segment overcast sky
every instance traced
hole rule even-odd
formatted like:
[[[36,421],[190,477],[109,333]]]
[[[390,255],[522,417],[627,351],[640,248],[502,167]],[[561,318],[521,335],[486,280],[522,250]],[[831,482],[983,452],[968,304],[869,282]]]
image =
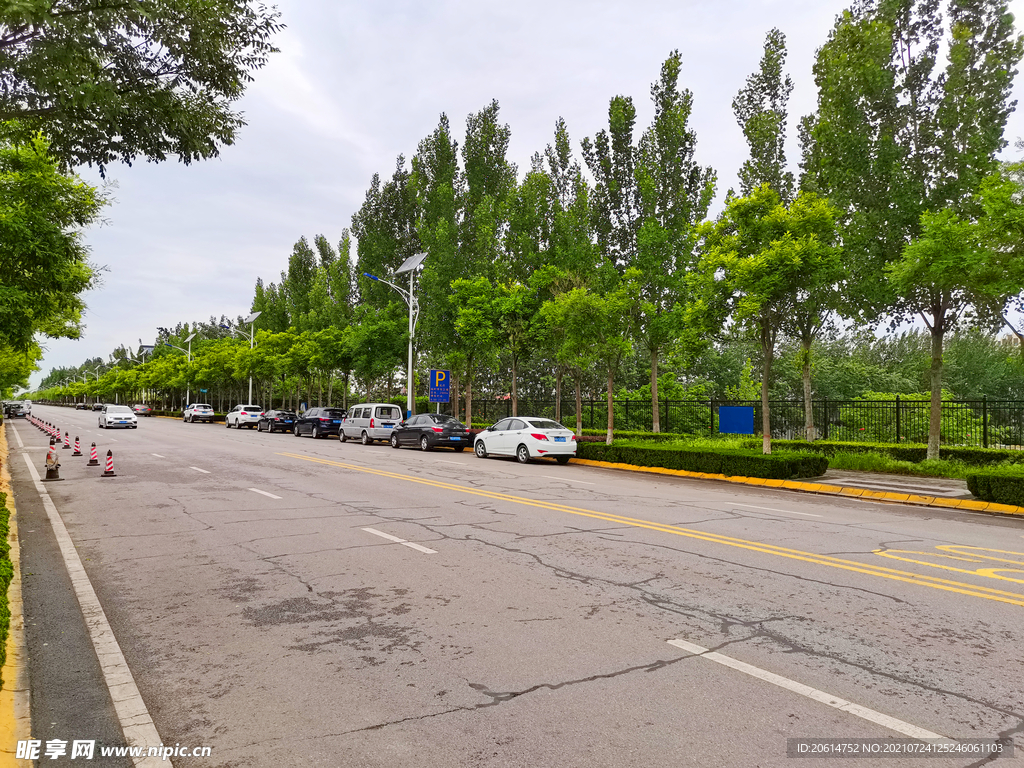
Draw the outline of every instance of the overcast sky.
[[[746,156],[746,145],[731,110],[732,98],[758,64],[767,30],[778,26],[788,38],[788,70],[796,86],[790,102],[790,164],[797,170],[796,120],[814,109],[813,56],[847,2],[836,0],[637,0],[622,2],[436,0],[430,3],[396,0],[387,3],[320,0],[283,0],[278,5],[287,28],[276,39],[281,52],[259,73],[240,105],[248,124],[220,158],[185,167],[175,162],[110,167],[115,202],[105,210],[106,224],[87,232],[94,262],[107,268],[102,286],[87,295],[86,332],[81,340],[50,340],[33,386],[54,366],[77,366],[89,357],[105,357],[120,344],[152,343],[158,326],[249,313],[256,277],[276,282],[298,237],[322,234],[336,244],[363,199],[373,172],[389,178],[399,153],[411,158],[419,141],[436,127],[440,113],[447,113],[461,146],[466,116],[497,98],[512,133],[509,157],[523,173],[532,154],[551,142],[556,118],[564,116],[577,153],[580,139],[606,127],[608,99],[617,94],[632,96],[638,108],[638,132],[651,121],[649,90],[671,50],[679,49],[684,63],[679,83],[693,92],[698,162],[718,171],[720,202]],[[1021,112],[1011,115],[1007,139],[1024,135]],[[1024,0],[1013,0],[1011,7],[1020,18]]]

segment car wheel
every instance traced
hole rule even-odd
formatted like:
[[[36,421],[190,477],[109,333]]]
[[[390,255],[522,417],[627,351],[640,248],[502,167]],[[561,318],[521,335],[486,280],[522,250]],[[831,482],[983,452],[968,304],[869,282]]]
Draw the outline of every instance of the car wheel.
[[[262,421],[258,421],[260,422],[257,422],[257,431],[259,432],[263,432],[263,426]]]
[[[474,451],[477,457],[482,458],[487,458],[488,454],[485,446],[483,440],[479,440],[475,442]]]
[[[275,431],[275,425],[271,422],[272,423],[268,423],[268,429],[267,431],[272,435]]]
[[[184,423],[188,423],[188,418],[187,416],[183,416],[183,421]]]
[[[295,437],[299,437],[300,433],[298,425],[293,426],[293,433]]]
[[[421,437],[420,441],[420,445],[421,451],[425,452],[430,450],[430,446],[428,440],[428,439],[425,435]]]
[[[230,421],[227,420],[227,418],[225,418],[225,427],[228,429],[230,429]]]
[[[98,422],[98,428],[104,428],[104,426],[102,422]]]
[[[361,443],[364,445],[370,445],[373,441],[369,436],[367,432],[363,431],[361,435]]]
[[[555,459],[559,465],[567,465],[571,457],[569,456],[556,456]]]
[[[391,447],[396,449],[400,448],[398,435],[393,433],[390,437],[390,443]]]
[[[314,426],[311,431],[311,437],[314,439],[319,439],[321,435],[317,426]]]
[[[530,459],[529,449],[523,444],[518,446],[516,453],[516,457],[519,463],[524,464],[528,463]]]
[[[339,432],[339,440],[342,444],[343,443],[347,441],[347,437],[342,428]]]

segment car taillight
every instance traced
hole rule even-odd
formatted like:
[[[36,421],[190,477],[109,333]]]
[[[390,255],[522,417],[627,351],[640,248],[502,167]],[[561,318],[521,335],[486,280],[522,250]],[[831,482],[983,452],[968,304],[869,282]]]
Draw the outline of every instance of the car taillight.
[[[324,423],[329,423],[331,420],[328,418],[324,418],[322,417],[318,420]]]
[[[443,432],[443,428],[434,426],[432,429],[434,432],[439,433]]]
[[[548,441],[548,437],[546,435],[538,433],[531,433],[531,437],[532,437],[538,440],[544,441]]]
[[[369,428],[372,429],[374,428],[374,419],[372,418],[370,419]]]

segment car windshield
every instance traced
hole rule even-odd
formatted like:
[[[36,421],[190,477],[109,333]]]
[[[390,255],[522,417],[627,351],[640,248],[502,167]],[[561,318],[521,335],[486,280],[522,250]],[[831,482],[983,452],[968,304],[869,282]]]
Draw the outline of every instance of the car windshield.
[[[277,411],[275,414],[276,417],[283,417],[294,418],[296,413],[285,411]]]
[[[242,409],[247,412],[261,412],[262,408],[258,406],[246,406]]]
[[[192,409],[212,409],[210,405],[204,404],[195,404]]]
[[[125,406],[118,406],[108,406],[106,409],[107,413],[132,413],[131,409]]]
[[[383,419],[401,419],[401,413],[400,409],[396,407],[383,406],[376,409],[376,417]]]
[[[446,423],[450,422],[459,423],[454,417],[448,414],[428,414],[429,418],[436,423]]]
[[[559,423],[552,420],[542,419],[531,419],[527,422],[532,426],[539,429],[552,429],[565,430],[568,429]]]
[[[343,418],[345,414],[344,410],[338,409],[324,409],[322,414],[326,417],[333,419],[339,419]]]

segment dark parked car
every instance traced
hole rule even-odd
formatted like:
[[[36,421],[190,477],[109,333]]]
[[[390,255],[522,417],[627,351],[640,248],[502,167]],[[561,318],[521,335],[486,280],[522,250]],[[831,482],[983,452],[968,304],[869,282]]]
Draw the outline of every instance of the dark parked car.
[[[435,447],[450,447],[459,453],[471,444],[471,436],[464,424],[448,414],[425,413],[410,417],[393,430],[390,437],[390,443],[393,448],[398,448],[403,445],[418,445],[424,452]]]
[[[257,430],[261,432],[266,430],[272,433],[278,431],[282,431],[286,432],[291,431],[297,418],[296,413],[285,410],[271,410],[264,413],[257,423]]]
[[[95,411],[101,411],[105,408],[105,404],[98,402],[92,404],[92,410]]]
[[[346,415],[346,411],[340,408],[328,407],[315,407],[307,410],[297,418],[293,427],[293,435],[298,436],[307,434],[315,438],[338,435],[342,420]]]
[[[76,410],[89,410],[89,405],[86,403],[76,403],[76,407],[75,405]]]

